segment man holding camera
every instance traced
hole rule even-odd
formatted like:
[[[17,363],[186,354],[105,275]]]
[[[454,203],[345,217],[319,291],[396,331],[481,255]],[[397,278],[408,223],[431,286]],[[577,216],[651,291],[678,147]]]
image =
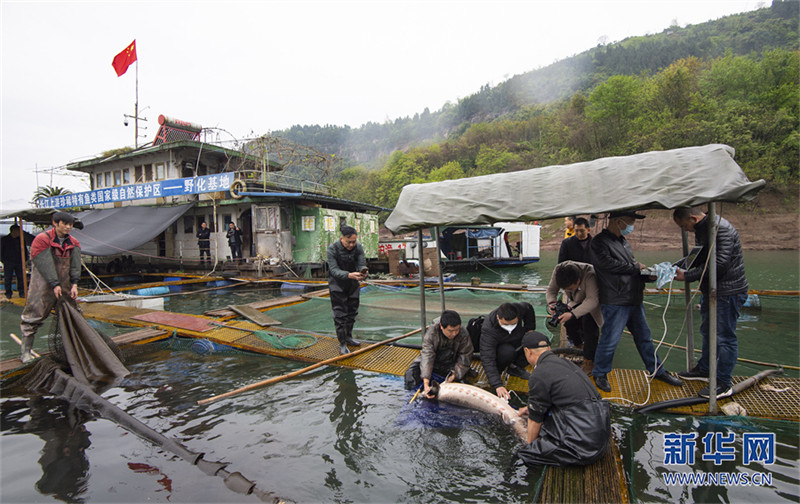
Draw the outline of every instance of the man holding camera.
[[[568,335],[572,334],[571,340],[583,341],[583,352],[584,360],[582,369],[588,376],[592,373],[599,334],[599,328],[603,323],[603,318],[600,306],[598,287],[593,266],[587,263],[570,261],[566,261],[559,264],[554,269],[546,293],[548,311],[551,315],[548,324],[554,327],[559,323],[563,325]],[[558,301],[559,288],[565,292],[567,300],[566,304]]]

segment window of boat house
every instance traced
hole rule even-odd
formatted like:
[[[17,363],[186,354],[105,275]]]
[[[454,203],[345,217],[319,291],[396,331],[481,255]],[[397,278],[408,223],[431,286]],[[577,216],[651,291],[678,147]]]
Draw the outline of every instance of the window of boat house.
[[[112,187],[113,185],[112,175],[111,172],[105,172],[104,176],[105,178],[105,187]]]
[[[122,170],[122,184],[127,185],[131,183],[130,174],[130,169],[127,168]]]
[[[223,229],[226,230],[228,229],[229,222],[233,222],[232,215],[228,214],[222,216],[224,224],[223,225]]]
[[[155,174],[156,176],[155,180],[164,180],[165,178],[165,165],[162,163],[160,163],[155,165]]]
[[[184,220],[183,233],[189,235],[194,235],[194,220],[193,216],[187,215],[182,219]],[[202,217],[198,217],[198,219],[202,219]]]
[[[96,183],[95,184],[95,189],[98,188],[102,188],[104,187],[103,182],[103,173],[97,173],[95,176]]]
[[[114,186],[118,186],[122,185],[122,181],[121,172],[120,170],[113,171],[114,175]]]
[[[144,165],[144,182],[148,182],[153,180],[153,172],[152,165],[147,164],[149,165]]]
[[[137,183],[141,183],[145,181],[143,178],[144,174],[144,169],[142,165],[139,165],[134,167],[134,182]]]

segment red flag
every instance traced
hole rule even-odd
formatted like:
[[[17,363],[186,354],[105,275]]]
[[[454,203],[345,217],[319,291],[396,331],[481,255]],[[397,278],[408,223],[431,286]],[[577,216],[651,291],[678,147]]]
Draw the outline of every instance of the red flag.
[[[131,64],[137,61],[136,46],[135,38],[134,41],[125,49],[114,57],[112,64],[118,76],[123,75]]]

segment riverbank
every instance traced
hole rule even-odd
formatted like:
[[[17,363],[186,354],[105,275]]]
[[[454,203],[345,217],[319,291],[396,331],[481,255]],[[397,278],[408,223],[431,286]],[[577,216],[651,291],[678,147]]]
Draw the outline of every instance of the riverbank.
[[[784,194],[777,193],[761,194],[754,202],[737,205],[724,203],[717,205],[717,212],[732,223],[740,233],[743,249],[748,250],[800,250],[800,215],[797,196],[788,197]],[[681,248],[681,237],[679,228],[672,222],[671,211],[661,210],[640,211],[648,218],[637,222],[635,231],[628,238],[634,250],[676,250]],[[563,219],[553,219],[539,222],[542,226],[540,250],[558,250],[563,237]],[[591,234],[598,234],[603,229],[603,221],[599,220],[594,227]],[[690,236],[690,244],[695,239]]]

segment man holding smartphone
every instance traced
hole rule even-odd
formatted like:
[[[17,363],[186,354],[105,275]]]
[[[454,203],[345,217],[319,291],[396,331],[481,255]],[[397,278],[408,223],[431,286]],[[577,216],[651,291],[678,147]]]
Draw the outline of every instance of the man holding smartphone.
[[[360,284],[367,276],[366,258],[362,247],[357,241],[357,232],[353,227],[343,224],[340,229],[341,233],[340,239],[331,244],[327,249],[328,281],[334,321],[339,346],[340,354],[351,353],[347,345],[354,346],[360,345],[352,337],[352,330],[358,311],[360,300]]]

